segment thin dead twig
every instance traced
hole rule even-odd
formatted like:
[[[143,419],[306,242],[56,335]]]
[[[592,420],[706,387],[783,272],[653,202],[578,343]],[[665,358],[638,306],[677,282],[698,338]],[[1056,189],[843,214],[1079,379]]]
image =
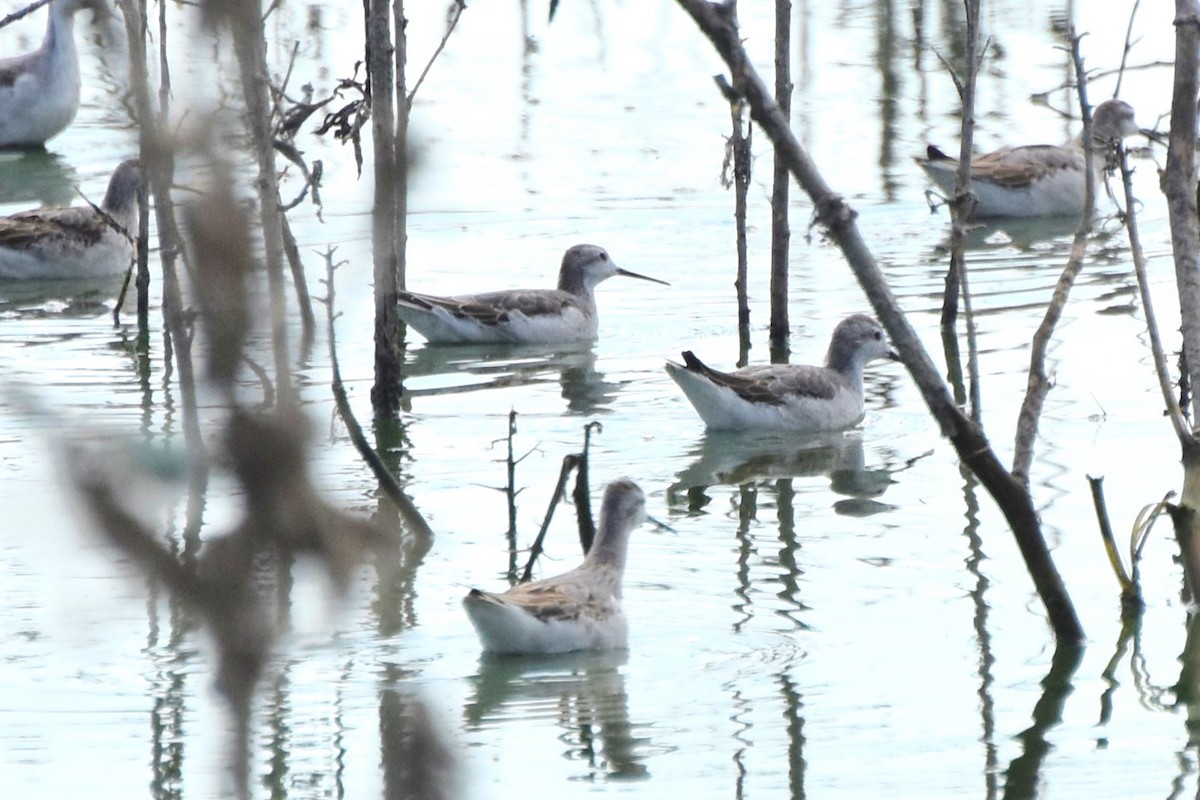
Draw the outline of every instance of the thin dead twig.
[[[331,248],[325,253],[327,295],[325,299],[332,378],[331,386],[339,416],[345,426],[353,444],[378,481],[381,489],[398,509],[407,530],[426,541],[432,541],[433,531],[412,501],[403,490],[369,443],[353,412],[341,378],[337,356],[335,320],[337,316],[334,311],[335,291],[334,277],[336,266],[333,257],[335,251]]]
[[[448,14],[447,27],[444,35],[419,76],[412,89],[405,98],[406,105],[405,114],[411,106],[416,93],[424,81],[435,61],[444,49],[458,22],[466,8],[465,0],[454,0]]]
[[[21,19],[51,2],[51,0],[35,0],[35,2],[31,3],[25,7],[8,15],[0,20],[0,30],[8,25]]]
[[[565,495],[565,487],[571,471],[579,465],[580,456],[576,454],[571,454],[563,458],[559,478],[545,514],[542,525],[531,547],[530,555],[519,582],[525,583],[531,580],[533,567],[543,551],[544,541],[556,507]]]
[[[1087,79],[1080,48],[1083,35],[1071,30],[1071,51],[1083,121],[1085,168],[1084,212],[1073,241],[1068,263],[1060,275],[1042,321],[1034,335],[1032,343],[1026,394],[1018,414],[1012,474],[1028,491],[1034,444],[1045,399],[1052,385],[1045,371],[1045,361],[1050,341],[1060,320],[1074,283],[1083,266],[1095,208],[1095,155],[1091,130],[1091,110],[1087,95]]]

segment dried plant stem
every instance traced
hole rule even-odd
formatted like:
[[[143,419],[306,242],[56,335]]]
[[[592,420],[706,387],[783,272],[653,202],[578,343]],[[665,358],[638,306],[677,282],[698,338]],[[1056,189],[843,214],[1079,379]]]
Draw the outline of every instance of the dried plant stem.
[[[292,231],[288,217],[285,213],[281,213],[280,217],[282,241],[301,315],[303,340],[301,344],[301,351],[308,351],[315,331],[315,319],[303,264],[296,239]]]
[[[1121,592],[1122,608],[1131,611],[1140,611],[1144,606],[1139,587],[1130,577],[1122,562],[1112,529],[1108,514],[1103,492],[1103,478],[1089,476],[1088,481],[1092,496],[1102,541],[1112,569],[1120,587]]]
[[[593,431],[602,432],[601,422],[593,421],[584,425],[584,443],[578,466],[575,485],[572,496],[576,507],[579,534],[582,551],[585,555],[590,551],[596,534],[596,530],[590,507],[589,470],[590,437]]]
[[[1084,213],[1075,234],[1068,263],[1060,275],[1042,321],[1035,333],[1032,342],[1026,395],[1019,411],[1014,451],[1013,476],[1028,489],[1033,450],[1041,414],[1051,383],[1045,371],[1046,353],[1057,324],[1061,317],[1071,290],[1082,267],[1092,226],[1095,204],[1095,156],[1091,135],[1091,111],[1087,95],[1087,81],[1079,46],[1082,37],[1072,31],[1070,39],[1078,95],[1082,112],[1085,165]]]
[[[771,213],[770,320],[769,325],[772,361],[780,360],[787,356],[790,331],[788,293],[790,229],[789,220],[789,199],[790,177],[786,165],[777,157],[774,162]],[[791,96],[792,88],[790,62],[791,0],[775,0],[775,98],[782,115],[790,120]]]
[[[391,416],[399,411],[402,397],[402,372],[399,345],[400,323],[397,307],[399,284],[400,254],[403,249],[397,224],[401,218],[400,195],[397,185],[400,167],[397,156],[396,120],[391,7],[387,0],[364,0],[367,6],[367,60],[375,176],[372,238],[374,265],[373,279],[375,306],[374,345],[374,383],[371,394],[375,416]]]
[[[451,0],[452,4],[448,17],[447,26],[442,38],[414,84],[412,90],[406,94],[402,93],[397,96],[406,97],[406,104],[410,109],[416,93],[425,80],[433,64],[444,49],[466,8],[465,0]],[[397,5],[397,19],[403,19],[402,0]]]
[[[10,24],[19,20],[48,4],[52,0],[36,0],[23,8],[6,16],[0,20],[0,30]]]
[[[966,59],[967,73],[964,80],[939,53],[938,58],[949,72],[959,96],[961,109],[960,148],[954,195],[950,203],[951,221],[951,257],[944,288],[941,322],[947,361],[956,375],[960,373],[958,344],[955,332],[959,297],[962,298],[967,333],[969,405],[972,420],[979,425],[982,418],[981,389],[976,330],[965,255],[965,231],[977,201],[971,189],[971,165],[973,158],[973,137],[975,126],[975,101],[977,77],[986,48],[979,48],[979,24],[980,0],[966,0],[964,4],[966,15]]]
[[[517,507],[516,498],[518,493],[515,482],[516,466],[519,460],[515,458],[514,442],[517,431],[516,423],[517,415],[516,410],[510,410],[508,418],[508,426],[506,440],[507,447],[506,460],[506,485],[505,490],[508,519],[508,527],[506,534],[508,544],[509,558],[508,575],[510,584],[515,583],[517,579],[517,566],[516,562],[517,542]]]
[[[1200,4],[1195,0],[1177,0],[1175,22],[1177,35],[1174,88],[1165,182],[1177,285],[1179,294],[1185,350],[1191,387],[1200,387],[1200,224],[1197,219],[1195,150],[1197,130],[1196,112],[1200,63]],[[1200,419],[1200,392],[1192,397],[1192,420]]]
[[[1196,453],[1200,451],[1200,444],[1184,418],[1183,412],[1175,398],[1170,370],[1155,313],[1147,275],[1145,255],[1141,246],[1136,214],[1136,201],[1133,195],[1132,174],[1124,147],[1118,144],[1118,155],[1126,208],[1125,221],[1157,378],[1166,411],[1184,454],[1185,476],[1184,497],[1195,497],[1191,490],[1196,480],[1194,474],[1198,467]],[[1183,555],[1184,574],[1191,597],[1196,598],[1200,587],[1195,583],[1200,574],[1200,555],[1196,534],[1184,527],[1194,522],[1195,514],[1172,513],[1177,539]],[[1137,559],[1141,543],[1136,543],[1131,549],[1134,578],[1131,582],[1132,590],[1122,589],[1123,607],[1140,609],[1142,604],[1137,577]],[[1152,516],[1146,527],[1154,521]]]
[[[733,186],[735,199],[734,219],[735,223],[735,244],[737,263],[734,283],[738,312],[739,350],[738,366],[743,366],[747,360],[750,347],[750,312],[748,298],[748,248],[746,222],[748,187],[751,179],[752,159],[751,148],[752,128],[745,121],[746,107],[741,95],[720,75],[715,78],[719,88],[730,104],[731,134],[727,142],[723,181],[726,187]]]
[[[1080,642],[1084,633],[1042,535],[1040,523],[1029,492],[1002,466],[980,427],[962,414],[906,317],[856,225],[854,210],[827,184],[781,114],[765,84],[749,62],[738,31],[726,5],[717,5],[701,0],[677,0],[710,40],[737,79],[735,83],[744,93],[754,119],[771,140],[779,157],[815,204],[815,218],[832,241],[838,245],[897,349],[944,435],[949,438],[961,458],[974,471],[996,501],[1009,524],[1045,607],[1053,630],[1060,642]]]
[[[396,289],[402,289],[406,287],[407,249],[407,205],[409,182],[408,138],[413,96],[428,71],[429,65],[410,94],[407,89],[407,22],[404,10],[404,0],[394,0],[393,10],[395,25],[395,101],[397,105],[395,123],[395,137],[393,143],[393,162],[395,166],[395,221]],[[459,0],[454,18],[436,52],[429,60],[430,66],[444,45],[466,6]],[[389,311],[391,318],[388,323],[398,336],[400,325],[397,306],[394,302]]]
[[[1127,152],[1123,146],[1118,145],[1118,158],[1124,192],[1125,210],[1124,219],[1129,240],[1132,258],[1156,374],[1167,415],[1180,442],[1187,442],[1189,447],[1196,447],[1195,437],[1184,418],[1183,412],[1175,398],[1170,367],[1163,344],[1147,276],[1145,255],[1141,245],[1136,213],[1137,202],[1133,194],[1132,181],[1132,171],[1128,164]]]
[[[555,509],[564,496],[566,483],[572,470],[578,466],[580,458],[578,454],[572,454],[563,458],[560,474],[555,490],[550,501],[541,527],[530,550],[530,555],[521,576],[520,583],[531,581],[532,571],[537,559],[543,551],[544,540],[553,517]]]
[[[1140,0],[1135,0],[1131,9],[1125,37],[1121,60],[1117,73],[1117,80],[1113,95],[1115,97],[1119,97],[1124,74],[1125,74],[1128,56],[1132,48],[1132,36],[1134,23],[1140,4]]]
[[[1169,142],[1164,185],[1167,198],[1177,289],[1179,295],[1188,385],[1194,388],[1200,385],[1200,221],[1197,217],[1197,178],[1195,160],[1197,125],[1196,113],[1198,88],[1200,81],[1200,4],[1195,0],[1176,0],[1176,50],[1174,84]],[[1180,437],[1184,470],[1184,482],[1178,505],[1170,509],[1176,537],[1181,549],[1189,591],[1193,598],[1200,597],[1200,506],[1200,449],[1194,436]],[[1192,420],[1200,419],[1200,393],[1192,392]]]
[[[332,377],[332,389],[338,413],[357,451],[371,470],[384,494],[392,501],[398,511],[405,528],[423,542],[432,542],[433,532],[427,522],[369,443],[352,410],[341,378],[336,345],[335,310],[335,291],[333,251],[326,251],[326,297],[327,331]]]

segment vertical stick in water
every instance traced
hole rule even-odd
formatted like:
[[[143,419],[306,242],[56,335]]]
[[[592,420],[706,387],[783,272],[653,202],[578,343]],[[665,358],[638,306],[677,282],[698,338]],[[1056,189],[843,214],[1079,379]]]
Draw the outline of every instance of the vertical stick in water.
[[[772,231],[770,287],[771,308],[769,325],[772,362],[786,361],[789,350],[788,276],[790,232],[788,208],[790,174],[782,158],[774,157],[774,163],[771,208]],[[791,0],[776,0],[775,33],[775,99],[782,115],[790,121],[791,80],[790,57],[791,28],[790,24]]]
[[[398,345],[399,323],[397,305],[399,282],[398,242],[396,224],[399,211],[397,178],[393,54],[391,31],[391,3],[386,0],[369,0],[367,22],[367,66],[371,108],[375,179],[374,190],[373,231],[375,318],[374,341],[374,384],[370,395],[376,416],[390,416],[400,408],[401,392],[401,372]]]

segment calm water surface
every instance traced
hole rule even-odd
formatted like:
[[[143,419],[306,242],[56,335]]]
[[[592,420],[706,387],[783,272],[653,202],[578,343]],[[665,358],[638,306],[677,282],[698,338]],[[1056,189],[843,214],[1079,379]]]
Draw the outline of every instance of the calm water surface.
[[[1174,705],[1186,616],[1168,528],[1154,530],[1142,572],[1149,608],[1135,638],[1121,641],[1117,589],[1097,538],[1085,476],[1102,474],[1120,539],[1140,508],[1179,486],[1178,453],[1159,401],[1123,234],[1110,225],[1098,236],[1050,354],[1054,380],[1038,442],[1033,494],[1090,642],[1077,661],[1060,659],[1019,555],[992,501],[959,466],[900,365],[871,366],[867,418],[856,431],[812,442],[709,436],[661,366],[686,348],[721,368],[737,362],[732,200],[718,180],[730,115],[710,80],[722,67],[688,18],[671,3],[570,3],[548,27],[541,4],[530,9],[527,47],[517,3],[473,3],[420,92],[412,120],[422,159],[410,199],[408,285],[431,293],[552,284],[562,250],[583,240],[604,245],[621,266],[673,282],[671,289],[616,279],[600,288],[601,338],[595,346],[565,353],[408,347],[402,479],[438,536],[410,581],[365,569],[350,596],[329,609],[327,587],[301,564],[292,596],[293,631],[262,688],[254,730],[257,797],[377,797],[381,695],[400,686],[424,697],[457,757],[462,797],[635,795],[649,797],[1176,797],[1198,792],[1186,708]],[[110,325],[113,286],[0,286],[0,369],[5,380],[37,387],[38,414],[0,405],[0,769],[5,797],[221,796],[226,720],[214,692],[206,639],[173,604],[88,532],[61,482],[54,448],[65,430],[83,429],[178,445],[178,398],[156,310],[144,361],[135,324]],[[957,99],[932,50],[953,54],[957,28],[940,4],[926,8],[921,52],[909,3],[797,3],[794,126],[833,186],[852,200],[867,238],[929,348],[935,352],[947,214],[929,215],[914,155],[929,141],[957,145]],[[650,512],[674,528],[636,531],[625,591],[632,632],[628,652],[525,660],[483,658],[458,601],[468,586],[504,587],[508,566],[504,447],[510,409],[517,412],[518,545],[532,541],[564,455],[579,450],[587,421],[603,423],[591,446],[593,488],[628,474],[648,491]],[[995,48],[980,82],[978,146],[1066,139],[1075,128],[1027,99],[1040,91],[1065,108],[1066,57],[1056,33],[1068,19],[1084,32],[1088,66],[1106,71],[1119,65],[1126,8],[1018,1],[987,3],[986,30]],[[1069,249],[1070,230],[1014,225],[979,231],[972,252],[986,427],[1006,461],[1028,362],[1027,345]],[[306,205],[292,214],[316,293],[326,245],[338,246],[338,355],[358,413],[368,420],[371,372],[370,177],[356,179],[350,150],[304,132],[297,144],[327,165],[321,219]],[[0,212],[102,194],[111,170],[136,144],[116,97],[125,63],[82,25],[85,108],[44,157],[0,158]],[[794,359],[819,360],[835,322],[867,304],[834,247],[805,233],[812,208],[794,189],[791,294]],[[291,85],[312,82],[319,97],[352,72],[361,24],[355,4],[288,4],[272,16],[272,53],[281,73],[294,40],[301,43]],[[333,501],[365,515],[377,509],[376,488],[332,412],[325,340],[296,363],[314,429],[315,477]],[[1155,298],[1170,345],[1177,322],[1165,214],[1152,160],[1139,160],[1136,179]],[[172,5],[176,109],[212,107],[214,39]],[[751,211],[752,361],[766,361],[769,150],[758,134]],[[1131,63],[1167,60],[1173,51],[1170,3],[1142,3]],[[1147,127],[1169,109],[1170,71],[1161,67],[1127,74],[1123,90]],[[412,65],[423,65],[442,31],[444,3],[411,9]],[[555,517],[545,569],[556,572],[579,559],[569,507]],[[744,34],[762,69],[770,66],[771,19],[766,4],[745,4]],[[228,480],[215,480],[204,535],[217,536],[237,515]],[[171,494],[145,512],[162,530],[179,531],[182,506]],[[0,30],[0,53],[34,45],[40,21]],[[1110,96],[1115,79],[1099,77],[1091,96]]]

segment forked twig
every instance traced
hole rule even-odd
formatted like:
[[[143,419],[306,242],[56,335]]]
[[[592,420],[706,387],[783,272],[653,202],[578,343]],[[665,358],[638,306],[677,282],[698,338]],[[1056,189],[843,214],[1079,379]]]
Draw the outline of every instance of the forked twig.
[[[453,0],[453,5],[448,15],[446,30],[441,40],[406,98],[406,110],[411,107],[415,95],[431,69],[433,64],[445,47],[458,22],[466,8],[465,0]]]
[[[1087,78],[1080,49],[1081,35],[1071,30],[1071,51],[1083,121],[1085,186],[1083,215],[1074,237],[1068,263],[1060,275],[1042,320],[1032,339],[1029,371],[1025,397],[1019,410],[1012,471],[1013,476],[1028,489],[1034,446],[1045,399],[1051,387],[1051,382],[1045,371],[1045,360],[1049,345],[1077,277],[1082,269],[1092,225],[1095,206],[1095,157],[1091,129],[1091,110],[1087,95]]]
[[[534,564],[543,551],[544,540],[558,503],[562,500],[565,494],[565,486],[570,474],[571,470],[578,466],[580,458],[578,454],[571,454],[564,457],[557,484],[548,506],[542,525],[530,551],[530,555],[519,582],[525,583],[531,580]]]
[[[48,4],[52,0],[36,0],[27,6],[6,16],[0,20],[0,29],[25,17],[43,6]]]
[[[432,540],[433,532],[427,522],[393,477],[368,441],[351,408],[340,374],[336,350],[334,300],[334,274],[336,266],[333,260],[333,248],[325,252],[327,297],[326,301],[329,347],[332,375],[332,388],[338,413],[355,447],[378,481],[381,489],[396,506],[407,529],[427,541]]]

